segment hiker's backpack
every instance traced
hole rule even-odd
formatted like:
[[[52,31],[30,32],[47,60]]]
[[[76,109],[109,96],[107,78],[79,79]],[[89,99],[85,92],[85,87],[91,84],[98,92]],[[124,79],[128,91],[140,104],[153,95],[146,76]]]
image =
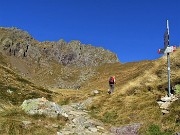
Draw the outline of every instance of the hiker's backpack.
[[[114,84],[114,77],[110,77],[109,82],[110,84]]]

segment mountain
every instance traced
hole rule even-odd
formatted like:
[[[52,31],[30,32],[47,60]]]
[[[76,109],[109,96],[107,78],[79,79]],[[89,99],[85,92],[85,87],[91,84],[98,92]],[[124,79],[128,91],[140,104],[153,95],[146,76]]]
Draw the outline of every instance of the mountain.
[[[36,62],[37,64],[41,65],[46,64],[50,61],[56,61],[56,62],[65,66],[75,66],[79,67],[90,66],[96,66],[101,65],[105,63],[112,63],[119,62],[118,58],[117,58],[116,54],[113,53],[109,51],[102,48],[98,48],[90,45],[81,44],[81,42],[79,41],[74,40],[68,43],[63,40],[59,40],[58,42],[51,42],[47,41],[43,42],[39,42],[36,40],[30,35],[25,31],[15,28],[0,28],[0,35],[1,33],[0,40],[2,45],[1,46],[1,51],[3,50],[6,54],[11,56],[13,55],[17,57],[23,58],[27,60],[32,60]]]
[[[47,41],[43,42],[40,42],[36,40],[30,35],[25,31],[15,28],[0,28],[0,50],[4,56],[6,56],[11,67],[15,69],[19,73],[33,82],[42,85],[42,86],[47,85],[48,87],[71,88],[78,88],[82,86],[80,85],[94,75],[94,67],[101,65],[105,63],[114,63],[119,62],[118,58],[117,58],[116,54],[102,48],[95,47],[91,45],[87,45],[83,44],[79,41],[74,40],[68,43],[63,40],[59,40],[58,42],[51,42]]]

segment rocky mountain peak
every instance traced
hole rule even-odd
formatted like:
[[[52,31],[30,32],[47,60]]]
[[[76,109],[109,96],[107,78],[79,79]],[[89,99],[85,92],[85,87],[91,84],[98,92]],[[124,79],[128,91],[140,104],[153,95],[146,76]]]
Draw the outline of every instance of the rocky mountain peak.
[[[119,62],[117,55],[109,51],[102,48],[91,46],[93,45],[86,45],[77,40],[73,40],[69,42],[67,42],[62,39],[56,42],[50,42],[48,41],[40,42],[34,39],[28,32],[15,28],[2,28],[1,26],[0,31],[0,50],[5,52],[8,55],[23,58],[30,60],[37,61],[40,65],[41,63],[42,62],[55,61],[60,64],[67,66],[71,65],[80,67],[89,66],[96,66],[100,65],[104,63],[112,63]]]

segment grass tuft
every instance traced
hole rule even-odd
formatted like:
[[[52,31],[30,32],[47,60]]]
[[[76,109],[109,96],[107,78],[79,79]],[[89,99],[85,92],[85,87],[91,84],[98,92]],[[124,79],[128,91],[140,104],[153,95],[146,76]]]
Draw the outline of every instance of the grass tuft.
[[[117,112],[113,111],[111,112],[105,112],[102,118],[102,121],[106,123],[113,123],[111,124],[115,123],[115,119],[116,120],[118,116]]]
[[[180,84],[176,84],[178,85],[175,85],[175,94],[180,94]]]
[[[151,125],[150,125],[146,133],[146,135],[172,135],[172,132],[170,131],[163,132],[161,131],[159,126],[157,125],[153,124]]]

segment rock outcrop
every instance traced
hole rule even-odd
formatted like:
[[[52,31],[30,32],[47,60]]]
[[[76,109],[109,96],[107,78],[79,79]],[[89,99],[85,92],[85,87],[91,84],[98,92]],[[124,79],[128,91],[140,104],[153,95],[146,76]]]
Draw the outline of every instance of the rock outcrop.
[[[27,114],[34,115],[38,114],[39,115],[44,115],[48,117],[56,117],[61,116],[68,117],[68,116],[63,110],[60,106],[53,102],[48,101],[47,99],[42,97],[43,98],[33,99],[25,100],[21,106],[21,107]]]
[[[126,125],[128,126],[115,127],[111,128],[111,130],[110,131],[116,135],[138,135],[138,131],[140,128],[142,124],[138,123],[134,123],[136,124]]]

